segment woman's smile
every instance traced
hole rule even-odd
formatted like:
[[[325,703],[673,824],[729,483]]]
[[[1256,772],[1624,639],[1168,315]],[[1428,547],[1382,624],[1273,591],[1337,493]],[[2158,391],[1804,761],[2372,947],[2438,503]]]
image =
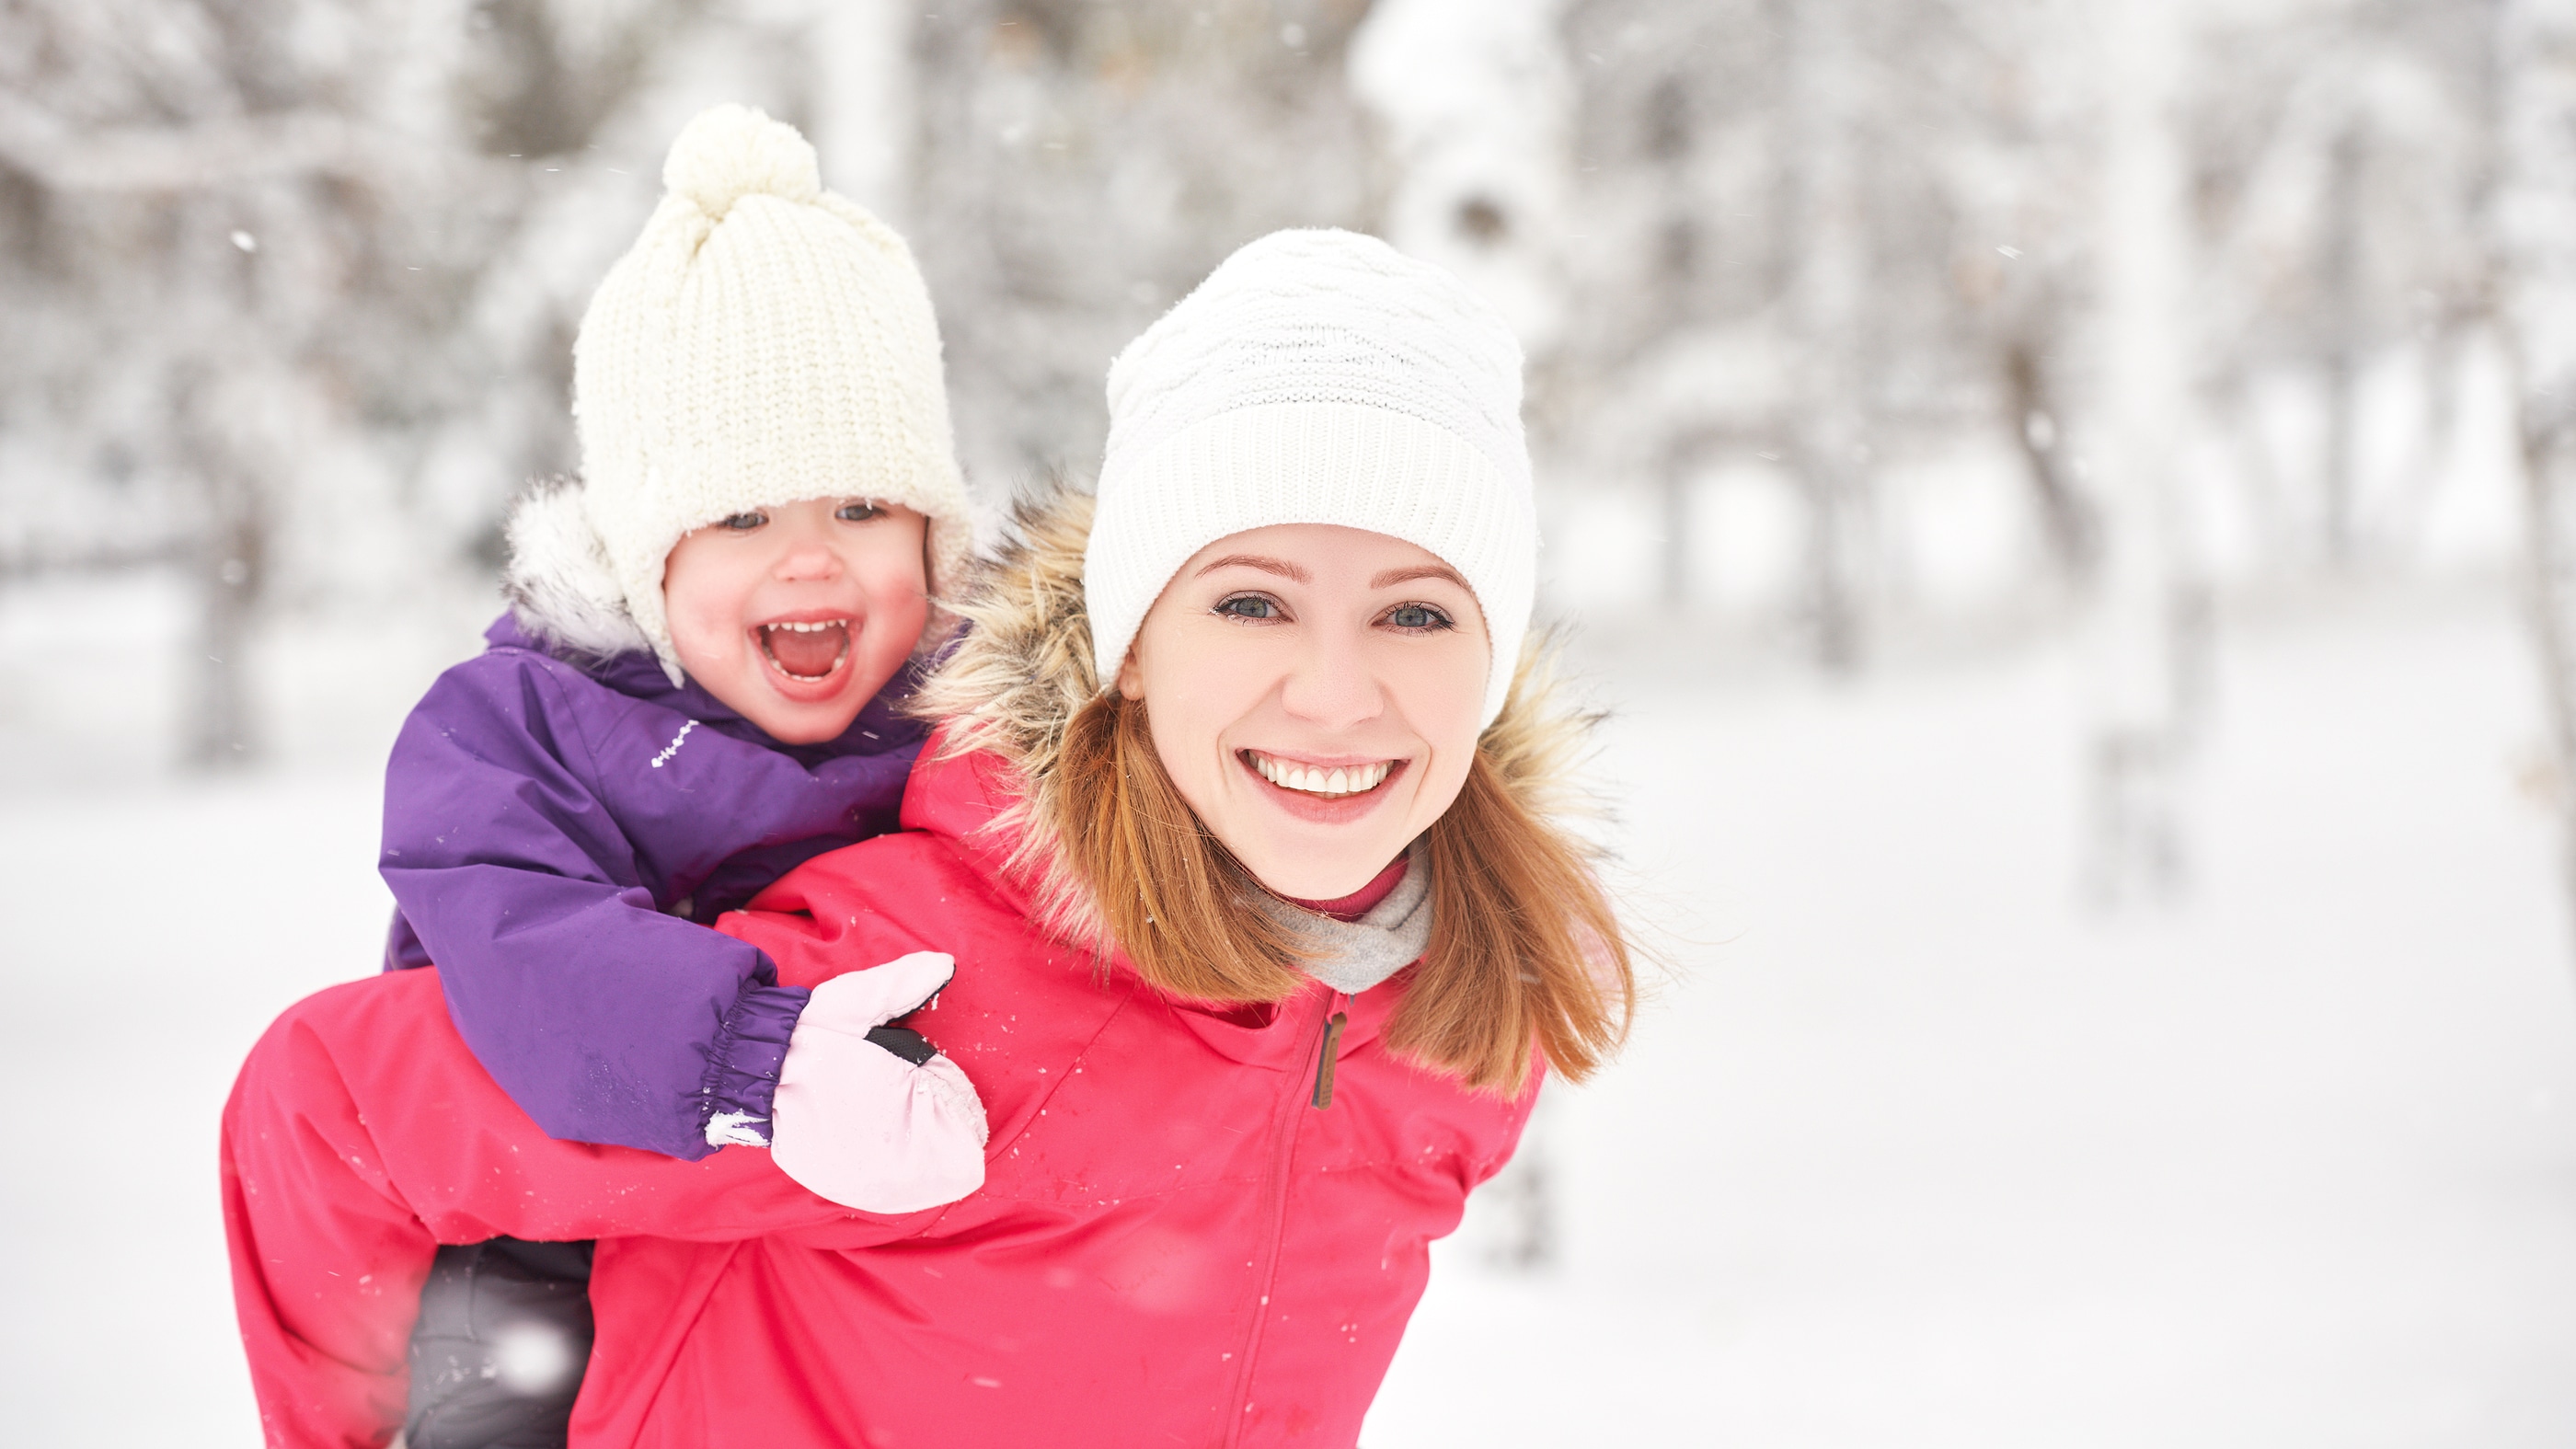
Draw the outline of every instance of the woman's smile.
[[[1383,759],[1368,761],[1326,760],[1278,755],[1248,749],[1237,752],[1246,765],[1270,784],[1294,792],[1324,797],[1338,797],[1367,793],[1384,781],[1403,761]]]
[[[1255,793],[1298,820],[1321,824],[1347,823],[1372,814],[1395,793],[1388,781],[1401,777],[1408,762],[1398,759],[1317,758],[1243,749],[1235,752],[1237,761],[1252,780]]]

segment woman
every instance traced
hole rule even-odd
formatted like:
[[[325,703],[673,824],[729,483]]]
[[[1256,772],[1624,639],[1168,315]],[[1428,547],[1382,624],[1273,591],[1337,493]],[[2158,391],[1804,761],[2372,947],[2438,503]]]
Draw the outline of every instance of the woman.
[[[1573,843],[1544,821],[1575,731],[1519,660],[1536,560],[1515,345],[1497,317],[1447,274],[1345,232],[1288,232],[1246,246],[1118,359],[1097,512],[1070,494],[1022,514],[1022,538],[965,609],[975,625],[925,697],[941,731],[908,786],[901,832],[809,861],[723,927],[766,953],[783,982],[864,994],[875,964],[927,949],[955,955],[955,980],[909,1023],[967,1072],[991,1122],[985,1187],[951,1206],[891,1217],[844,1211],[805,1194],[752,1151],[687,1164],[545,1140],[471,1066],[427,988],[391,976],[325,992],[282,1021],[246,1071],[227,1125],[245,1332],[294,1340],[307,1277],[283,1284],[257,1244],[320,1234],[414,1291],[434,1240],[596,1237],[597,1342],[572,1425],[578,1444],[1350,1444],[1427,1277],[1427,1248],[1511,1152],[1544,1070],[1584,1077],[1625,1033],[1631,977],[1616,920]],[[371,1366],[400,1359],[383,1333],[313,1347],[310,1383],[262,1386],[274,1443],[368,1442]]]

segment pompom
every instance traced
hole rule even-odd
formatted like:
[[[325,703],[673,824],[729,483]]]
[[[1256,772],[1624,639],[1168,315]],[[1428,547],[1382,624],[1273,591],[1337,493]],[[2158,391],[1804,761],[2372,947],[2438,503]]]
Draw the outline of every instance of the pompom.
[[[699,113],[675,140],[666,160],[662,179],[671,192],[688,197],[710,218],[721,221],[736,201],[746,195],[771,195],[799,203],[813,203],[822,192],[815,149],[791,126],[769,119],[763,112],[737,104],[723,104]]]

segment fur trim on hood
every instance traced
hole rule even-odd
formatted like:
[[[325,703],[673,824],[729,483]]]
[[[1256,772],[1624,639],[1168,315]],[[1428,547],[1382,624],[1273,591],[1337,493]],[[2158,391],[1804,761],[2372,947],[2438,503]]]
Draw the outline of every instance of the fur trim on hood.
[[[581,484],[565,478],[540,481],[513,505],[504,528],[508,555],[502,576],[502,588],[518,625],[531,636],[572,654],[603,658],[653,647],[628,610],[622,586],[585,511]]]
[[[1102,946],[1099,914],[1086,886],[1072,875],[1055,837],[1055,770],[1070,722],[1103,689],[1092,653],[1081,575],[1095,501],[1088,493],[1060,484],[1013,507],[1008,544],[980,572],[954,611],[970,624],[961,641],[909,706],[914,713],[943,725],[942,756],[989,750],[1003,758],[1029,782],[1022,798],[994,821],[994,828],[1020,832],[1010,867],[1034,890],[1042,921],[1069,939]],[[1558,641],[1551,632],[1533,631],[1522,649],[1509,697],[1477,746],[1519,806],[1560,828],[1604,813],[1576,777],[1601,713],[1577,706],[1557,669]]]

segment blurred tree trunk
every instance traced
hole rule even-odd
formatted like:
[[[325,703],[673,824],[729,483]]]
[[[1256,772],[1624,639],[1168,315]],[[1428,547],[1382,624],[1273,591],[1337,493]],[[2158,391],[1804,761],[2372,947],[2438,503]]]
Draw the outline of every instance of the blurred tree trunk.
[[[264,749],[250,652],[278,552],[275,524],[290,497],[293,461],[315,441],[311,417],[293,406],[300,388],[293,363],[267,349],[295,326],[263,305],[272,289],[258,273],[258,256],[246,253],[230,271],[229,313],[238,324],[174,370],[172,443],[195,493],[195,528],[185,560],[199,608],[197,636],[188,662],[180,757],[192,769],[223,772],[257,763]]]
[[[2187,20],[2173,0],[2108,0],[2103,32],[2107,151],[2102,169],[2102,359],[2099,402],[2104,550],[2093,659],[2091,885],[2106,904],[2140,889],[2162,895],[2178,887],[2184,866],[2177,790],[2186,733],[2185,630],[2191,622],[2179,581],[2173,488],[2190,411],[2184,288],[2190,247],[2185,168],[2175,105]]]
[[[1778,6],[1786,99],[1781,191],[1790,237],[1786,299],[1798,353],[1787,459],[1801,482],[1808,505],[1804,592],[1815,658],[1827,670],[1846,671],[1858,663],[1861,643],[1859,538],[1864,520],[1870,439],[1858,338],[1868,279],[1866,218],[1856,152],[1858,87],[1852,14],[1834,0],[1788,0]]]
[[[1690,492],[1696,472],[1697,450],[1673,439],[1657,452],[1655,466],[1661,541],[1660,588],[1663,602],[1676,608],[1688,605],[1692,590]]]
[[[1544,1083],[1515,1153],[1498,1173],[1476,1191],[1478,1224],[1477,1246],[1488,1263],[1516,1272],[1543,1272],[1563,1262],[1563,1227],[1559,1201],[1564,1190],[1559,1177],[1562,1156],[1560,1114],[1562,1089]]]
[[[811,46],[814,99],[810,136],[823,162],[826,185],[862,204],[898,230],[904,230],[911,201],[912,165],[919,143],[911,50],[915,7],[892,0],[837,0],[820,6],[814,18]]]
[[[1667,75],[1653,85],[1647,107],[1644,159],[1655,173],[1660,215],[1654,231],[1654,256],[1650,273],[1660,294],[1673,300],[1674,324],[1687,327],[1693,321],[1688,303],[1703,251],[1692,172],[1697,133],[1689,89],[1679,76]],[[1701,461],[1699,442],[1682,430],[1664,440],[1655,457],[1662,551],[1660,586],[1663,600],[1677,609],[1687,605],[1693,591],[1691,494]]]
[[[2325,311],[2323,356],[2326,390],[2326,412],[2323,467],[2325,552],[2332,566],[2349,565],[2354,549],[2357,466],[2356,451],[2357,395],[2364,303],[2359,255],[2362,224],[2362,191],[2366,144],[2365,121],[2356,116],[2346,122],[2331,145],[2321,238],[2320,279]]]
[[[2037,326],[2016,330],[2004,343],[2000,353],[2004,398],[2010,434],[2024,461],[2051,554],[2064,576],[2080,582],[2091,579],[2097,559],[2099,523],[2076,482],[2064,442],[2061,408],[2042,355]]]
[[[2490,67],[2489,174],[2478,198],[2489,248],[2492,290],[2513,376],[2515,413],[2524,487],[2528,613],[2541,672],[2562,837],[2562,873],[2572,906],[2576,904],[2576,4],[2566,0],[2488,0]]]
[[[254,712],[248,654],[255,613],[267,578],[270,549],[268,511],[256,484],[218,463],[205,479],[212,519],[200,537],[191,568],[201,611],[197,657],[191,660],[191,683],[184,726],[183,758],[194,769],[219,771],[240,768],[257,761],[261,744]]]

